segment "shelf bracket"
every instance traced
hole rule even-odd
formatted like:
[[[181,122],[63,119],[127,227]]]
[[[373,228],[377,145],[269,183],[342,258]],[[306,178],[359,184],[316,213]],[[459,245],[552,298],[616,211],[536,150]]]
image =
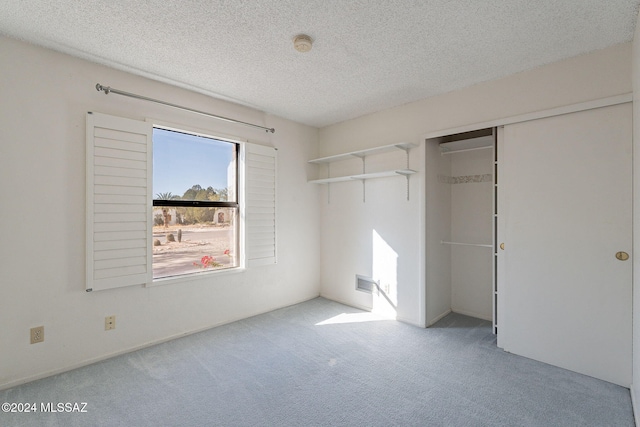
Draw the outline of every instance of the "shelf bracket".
[[[395,147],[401,150],[405,151],[406,159],[406,169],[408,170],[410,169],[409,164],[410,160],[409,159],[409,153],[411,146],[403,145],[396,145]],[[408,202],[410,199],[410,179],[409,174],[405,175],[406,179],[406,198]]]
[[[363,179],[362,181],[363,193],[363,203],[367,202],[366,201],[366,179]],[[362,160],[362,173],[363,175],[366,174],[366,160],[365,162],[366,156],[363,155],[361,158]]]
[[[329,182],[327,185],[327,204],[330,204],[331,196],[330,198],[331,194],[330,188],[331,190],[331,185]],[[330,169],[331,163],[327,163],[327,178],[330,178]]]
[[[411,200],[410,199],[410,179],[409,175],[406,175],[406,193],[407,201]],[[409,164],[409,148],[405,148],[406,158],[406,169],[408,170],[410,169]]]

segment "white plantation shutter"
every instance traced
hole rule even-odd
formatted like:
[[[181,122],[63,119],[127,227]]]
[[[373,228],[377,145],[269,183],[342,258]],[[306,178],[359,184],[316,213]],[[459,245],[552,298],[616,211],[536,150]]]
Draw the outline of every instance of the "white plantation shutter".
[[[152,279],[152,190],[152,127],[151,123],[94,113],[87,113],[87,207],[86,230],[86,290],[98,290],[150,283]]]
[[[276,244],[276,180],[277,152],[274,148],[246,143],[245,148],[245,168],[246,180],[245,191],[246,257],[247,267],[277,263]]]

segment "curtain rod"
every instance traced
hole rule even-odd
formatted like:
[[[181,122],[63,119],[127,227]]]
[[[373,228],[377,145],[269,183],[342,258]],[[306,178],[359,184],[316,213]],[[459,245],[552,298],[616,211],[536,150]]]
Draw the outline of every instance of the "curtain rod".
[[[229,122],[236,123],[257,128],[263,129],[267,132],[275,133],[275,129],[262,126],[237,120],[189,108],[163,101],[139,95],[115,89],[108,86],[104,86],[99,83],[95,85],[97,91],[104,91],[105,95],[112,93],[160,104],[172,107],[178,109],[199,114],[202,115]]]

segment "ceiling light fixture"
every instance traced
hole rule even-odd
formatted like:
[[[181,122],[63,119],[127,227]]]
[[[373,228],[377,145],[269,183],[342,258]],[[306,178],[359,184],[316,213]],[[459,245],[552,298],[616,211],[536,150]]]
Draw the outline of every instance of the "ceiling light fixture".
[[[294,47],[297,51],[302,52],[308,52],[312,47],[312,40],[308,35],[302,34],[298,34],[294,39]]]

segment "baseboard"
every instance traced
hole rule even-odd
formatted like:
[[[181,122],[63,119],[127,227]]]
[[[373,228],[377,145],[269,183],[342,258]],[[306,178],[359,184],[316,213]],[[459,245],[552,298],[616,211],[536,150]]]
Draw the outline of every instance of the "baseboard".
[[[326,294],[321,292],[320,297],[351,307],[365,311],[370,312],[372,311],[372,308],[359,304],[342,300],[341,298],[337,298],[331,295]],[[415,326],[422,328],[426,327],[419,322],[412,319],[407,318],[400,316],[396,316],[395,320]]]
[[[633,412],[635,423],[636,426],[640,426],[640,424],[638,423],[640,415],[640,408],[638,405],[640,402],[637,401],[635,392],[634,391],[634,384],[631,384],[630,389],[631,399]]]
[[[346,301],[340,298],[324,293],[321,292],[319,296],[328,300],[332,301],[348,306],[359,309],[365,311],[371,311],[373,307],[370,307],[355,303],[350,301]]]
[[[489,316],[485,316],[478,313],[473,312],[465,310],[461,310],[454,307],[452,307],[451,311],[455,313],[461,314],[467,316],[489,321],[490,321],[494,320]]]
[[[415,319],[404,318],[406,317],[397,316],[396,319],[397,320],[403,323],[404,323],[421,328],[425,328],[425,325],[418,321],[413,320]]]
[[[115,352],[100,356],[52,370],[0,384],[0,390],[4,390],[34,381],[46,378],[106,360],[115,357],[167,342],[211,329],[238,321],[302,303],[319,297],[321,295],[316,295],[298,301],[257,312],[248,316],[238,317],[209,326],[190,331],[177,334],[164,338],[139,345]]]
[[[429,327],[436,323],[443,318],[452,312],[452,311],[450,308],[443,313],[439,315],[435,318],[428,322],[427,327]]]

